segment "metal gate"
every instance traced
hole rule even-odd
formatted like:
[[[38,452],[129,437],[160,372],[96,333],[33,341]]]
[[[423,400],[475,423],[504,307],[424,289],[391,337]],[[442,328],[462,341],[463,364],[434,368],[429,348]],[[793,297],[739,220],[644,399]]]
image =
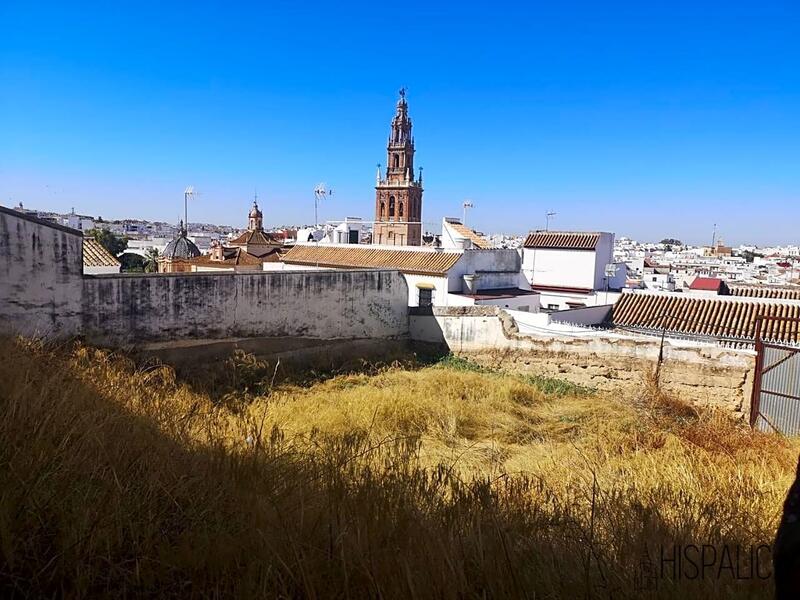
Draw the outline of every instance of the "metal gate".
[[[800,319],[784,317],[760,317],[756,322],[755,342],[757,355],[750,416],[751,427],[763,431],[774,431],[787,435],[800,435],[800,345],[763,339],[765,331],[772,333],[771,337],[775,337],[774,332],[789,332],[796,335],[780,335],[784,339],[795,339],[800,325]]]

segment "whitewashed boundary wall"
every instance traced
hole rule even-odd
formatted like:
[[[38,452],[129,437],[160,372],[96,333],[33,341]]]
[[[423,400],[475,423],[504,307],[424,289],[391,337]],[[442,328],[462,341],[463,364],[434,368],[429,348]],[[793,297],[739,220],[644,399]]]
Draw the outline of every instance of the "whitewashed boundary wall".
[[[81,336],[93,343],[124,344],[183,338],[208,339],[257,336],[293,336],[329,339],[406,337],[408,332],[407,285],[398,271],[380,270],[123,275],[83,276],[81,233],[0,207],[0,333],[57,338]]]

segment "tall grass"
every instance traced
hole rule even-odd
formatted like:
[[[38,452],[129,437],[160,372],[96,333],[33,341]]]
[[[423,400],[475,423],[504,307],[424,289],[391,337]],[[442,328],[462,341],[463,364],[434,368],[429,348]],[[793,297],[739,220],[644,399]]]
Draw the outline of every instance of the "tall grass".
[[[536,382],[444,364],[412,371],[398,367],[334,377],[309,386],[277,382],[274,366],[239,357],[239,389],[216,401],[176,379],[171,368],[136,364],[126,358],[82,346],[50,348],[18,340],[2,340],[0,368],[0,580],[4,596],[325,597],[733,598],[771,597],[771,582],[758,579],[668,577],[658,573],[660,549],[689,544],[745,547],[771,541],[784,492],[791,480],[798,446],[780,438],[753,433],[722,414],[695,410],[646,388],[635,398],[551,392]]]

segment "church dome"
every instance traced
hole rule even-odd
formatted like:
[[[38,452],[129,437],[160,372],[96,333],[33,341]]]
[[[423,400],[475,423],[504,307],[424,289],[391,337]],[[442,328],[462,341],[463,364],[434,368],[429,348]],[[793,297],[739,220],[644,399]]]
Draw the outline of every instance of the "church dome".
[[[163,257],[171,259],[188,259],[197,257],[201,255],[201,253],[197,246],[190,240],[186,236],[184,231],[179,236],[168,243],[162,255]]]
[[[249,214],[249,218],[260,218],[263,216],[262,213],[258,207],[257,203],[254,200],[253,206]]]

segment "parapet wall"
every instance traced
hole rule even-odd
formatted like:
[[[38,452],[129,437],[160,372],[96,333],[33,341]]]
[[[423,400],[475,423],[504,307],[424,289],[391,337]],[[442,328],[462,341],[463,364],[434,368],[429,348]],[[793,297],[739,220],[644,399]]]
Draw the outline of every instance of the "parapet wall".
[[[124,275],[83,276],[81,232],[55,225],[0,207],[0,333],[56,338],[82,336],[92,343],[133,345],[141,342],[188,338],[203,339],[246,337],[292,336],[327,339],[404,337],[408,334],[407,286],[400,272],[385,270]]]
[[[502,308],[485,307],[433,308],[433,315],[411,315],[410,332],[413,341],[446,346],[452,352],[488,366],[559,378],[605,391],[624,390],[636,392],[654,371],[658,360],[660,345],[658,340],[598,336],[580,340],[563,336],[540,336],[520,335],[512,318]],[[728,349],[711,346],[682,346],[665,341],[660,381],[664,389],[680,397],[700,404],[720,406],[734,412],[748,414],[755,356],[754,352]]]

